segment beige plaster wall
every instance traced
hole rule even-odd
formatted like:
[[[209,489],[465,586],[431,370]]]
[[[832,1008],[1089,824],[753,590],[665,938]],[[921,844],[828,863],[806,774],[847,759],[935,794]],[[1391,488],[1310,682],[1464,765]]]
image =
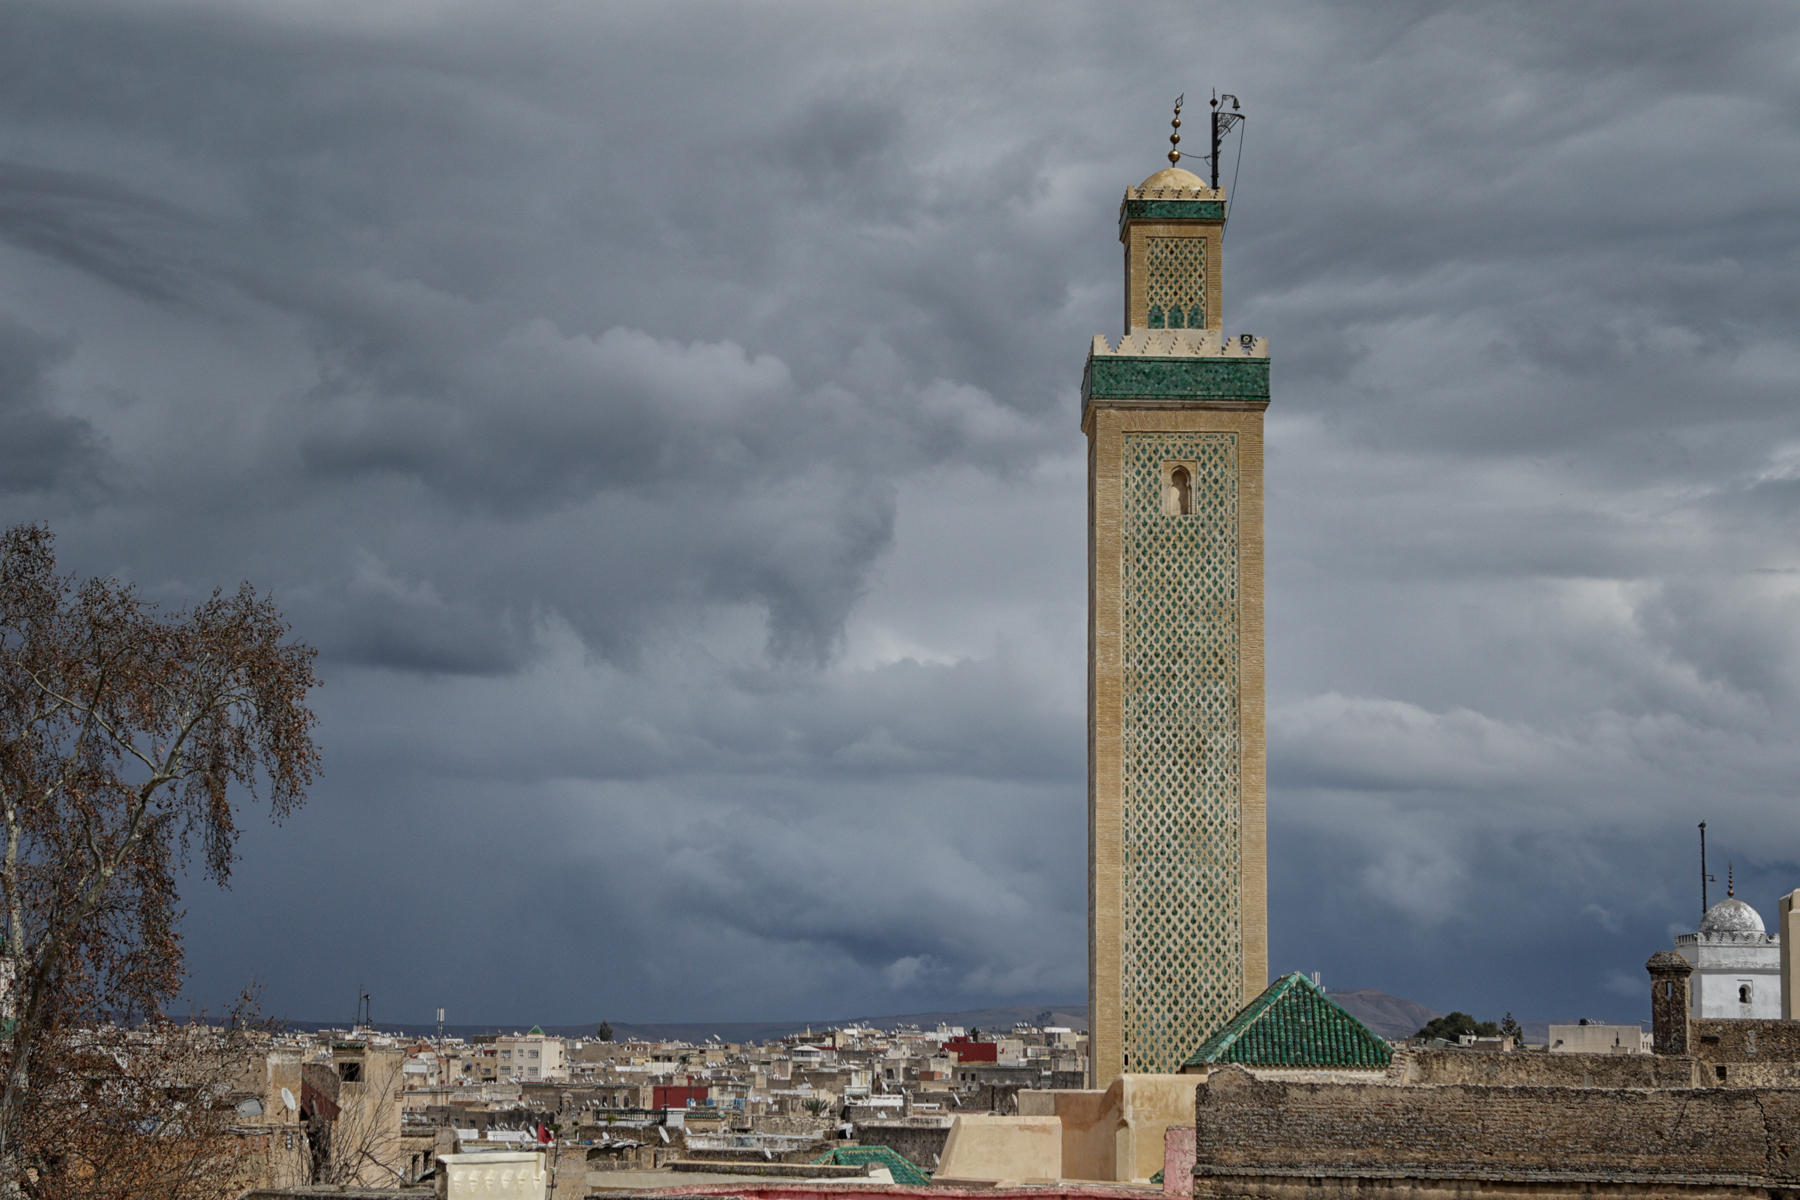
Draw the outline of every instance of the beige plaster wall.
[[[1164,1165],[1166,1132],[1173,1127],[1193,1128],[1195,1117],[1196,1080],[1191,1076],[1174,1074],[1156,1075],[1127,1075],[1116,1081],[1119,1126],[1115,1133],[1114,1177],[1117,1181],[1147,1183]]]
[[[1063,1179],[1114,1181],[1115,1132],[1119,1124],[1119,1091],[1116,1087],[1105,1091],[1081,1090],[1028,1091],[1018,1093],[1020,1115],[1052,1116],[1060,1123]]]
[[[1023,1116],[961,1115],[953,1123],[934,1180],[939,1183],[956,1182],[1048,1182],[1063,1178],[1061,1120],[1052,1116]]]
[[[1027,1091],[1019,1093],[1020,1118],[1053,1119],[1059,1128],[1062,1179],[1146,1183],[1164,1164],[1166,1132],[1171,1128],[1193,1128],[1197,1079],[1189,1075],[1123,1075],[1104,1090]]]
[[[1800,948],[1795,945],[1800,935],[1800,889],[1781,898],[1778,905],[1777,932],[1780,938],[1781,1019],[1794,1021],[1800,1008]]]

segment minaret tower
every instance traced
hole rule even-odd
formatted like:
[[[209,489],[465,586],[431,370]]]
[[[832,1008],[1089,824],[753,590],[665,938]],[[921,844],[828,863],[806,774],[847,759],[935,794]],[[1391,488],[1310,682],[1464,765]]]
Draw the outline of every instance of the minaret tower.
[[[1097,335],[1084,370],[1082,424],[1089,446],[1089,947],[1092,1086],[1103,1089],[1120,1074],[1169,1073],[1267,983],[1263,577],[1263,414],[1270,398],[1266,339],[1222,335],[1220,247],[1227,209],[1223,190],[1172,164],[1125,192],[1118,227],[1124,250],[1125,333],[1116,346]]]

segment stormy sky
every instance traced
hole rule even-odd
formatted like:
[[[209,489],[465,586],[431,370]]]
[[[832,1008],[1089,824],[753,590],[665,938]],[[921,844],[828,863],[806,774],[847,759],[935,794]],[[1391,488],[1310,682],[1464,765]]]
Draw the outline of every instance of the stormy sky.
[[[277,1015],[345,1021],[364,990],[381,1019],[474,1022],[780,1019],[1085,999],[1085,462],[1077,389],[1089,339],[1119,332],[1119,196],[1164,163],[1169,103],[1190,96],[1185,148],[1199,151],[1208,88],[1236,92],[1248,114],[1225,249],[1225,329],[1272,339],[1267,478],[1271,966],[1495,1017],[1645,1016],[1643,960],[1699,915],[1695,822],[1765,917],[1800,880],[1800,191],[1800,18],[1791,5],[1390,3],[885,5],[11,1],[0,13],[0,522],[48,521],[68,570],[119,576],[171,607],[246,578],[270,594],[320,655],[323,780],[284,826],[249,820],[230,891],[188,887],[189,1003],[216,1005],[254,977]]]

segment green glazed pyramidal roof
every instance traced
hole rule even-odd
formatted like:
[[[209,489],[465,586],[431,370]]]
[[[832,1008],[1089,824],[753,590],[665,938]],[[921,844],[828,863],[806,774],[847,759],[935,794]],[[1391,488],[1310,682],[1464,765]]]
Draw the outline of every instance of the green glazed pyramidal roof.
[[[1185,1062],[1189,1067],[1231,1063],[1255,1067],[1375,1068],[1388,1066],[1392,1058],[1392,1047],[1330,998],[1322,988],[1297,971],[1278,979],[1206,1040]]]
[[[929,1175],[889,1147],[876,1145],[837,1148],[814,1160],[814,1165],[840,1165],[863,1166],[875,1163],[887,1168],[896,1184],[923,1186],[931,1182]]]

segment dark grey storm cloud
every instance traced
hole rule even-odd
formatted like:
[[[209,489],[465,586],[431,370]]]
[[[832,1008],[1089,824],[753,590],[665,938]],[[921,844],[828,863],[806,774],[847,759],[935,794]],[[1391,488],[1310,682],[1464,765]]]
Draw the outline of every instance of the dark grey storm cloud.
[[[1226,326],[1273,338],[1268,483],[1273,965],[1493,1014],[1639,1016],[1641,961],[1695,912],[1690,835],[1703,817],[1758,906],[1799,885],[1800,560],[1792,534],[1800,486],[1799,19],[1786,4],[1738,5],[1728,21],[1688,5],[596,5],[55,3],[0,13],[0,519],[49,521],[71,569],[124,576],[169,604],[248,577],[322,650],[325,780],[283,828],[250,825],[232,893],[190,892],[191,995],[212,1003],[257,976],[280,1013],[340,1018],[363,989],[394,1019],[541,1020],[846,1016],[990,1002],[1069,1002],[1085,991],[1084,450],[1075,412],[1082,355],[1094,332],[1118,332],[1118,197],[1160,165],[1169,100],[1226,86],[1250,112],[1227,245]]]

